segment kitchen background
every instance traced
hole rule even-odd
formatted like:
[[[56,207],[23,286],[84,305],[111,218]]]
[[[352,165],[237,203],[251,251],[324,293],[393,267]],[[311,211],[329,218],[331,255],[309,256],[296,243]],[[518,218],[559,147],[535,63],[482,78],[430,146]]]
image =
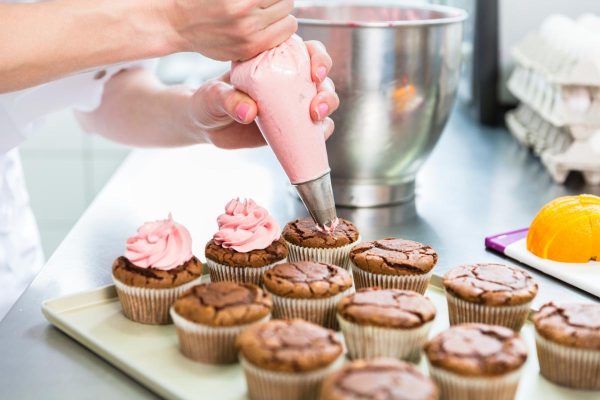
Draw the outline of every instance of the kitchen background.
[[[33,209],[38,221],[45,253],[49,256],[130,152],[129,148],[108,141],[98,136],[82,133],[70,111],[63,111],[50,116],[37,133],[20,148]],[[478,12],[493,18],[497,15],[498,25],[494,31],[480,32],[480,49],[492,49],[498,72],[497,92],[493,94],[499,105],[511,105],[515,101],[505,89],[505,83],[512,66],[510,54],[510,48],[528,32],[537,28],[546,16],[557,13],[575,17],[585,12],[593,12],[600,16],[600,0],[465,0],[427,1],[423,0],[410,3],[427,3],[446,4],[464,8],[473,16]],[[227,63],[214,62],[196,54],[182,53],[162,59],[156,72],[165,83],[180,83],[184,81],[193,85],[218,75],[228,67]],[[473,57],[490,57],[489,53],[480,54],[474,51],[475,18],[470,18],[467,23],[463,52],[465,57],[463,79],[459,95],[462,104],[477,101],[473,95],[475,84]]]

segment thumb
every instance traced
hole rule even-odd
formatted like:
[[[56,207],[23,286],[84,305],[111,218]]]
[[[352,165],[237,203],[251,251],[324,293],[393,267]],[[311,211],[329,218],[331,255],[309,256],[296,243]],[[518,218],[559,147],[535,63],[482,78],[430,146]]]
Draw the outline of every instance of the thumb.
[[[257,111],[257,106],[253,99],[246,94],[237,90],[229,84],[219,80],[215,80],[207,83],[199,88],[193,97],[193,112],[196,122],[200,125],[208,129],[216,129],[230,124],[234,121],[244,124],[249,124],[253,122],[256,117]]]

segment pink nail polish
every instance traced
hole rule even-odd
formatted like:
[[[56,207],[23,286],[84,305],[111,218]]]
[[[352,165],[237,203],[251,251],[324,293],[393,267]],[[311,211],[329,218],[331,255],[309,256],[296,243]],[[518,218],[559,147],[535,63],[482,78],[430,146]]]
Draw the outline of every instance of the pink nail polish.
[[[319,119],[322,119],[328,115],[329,107],[326,103],[320,103],[317,108],[317,112]]]
[[[317,70],[317,76],[321,82],[325,79],[327,75],[327,71],[326,67],[322,66],[319,66]]]
[[[239,120],[239,121],[243,122],[245,121],[250,108],[249,104],[244,103],[240,103],[236,108],[235,112]]]

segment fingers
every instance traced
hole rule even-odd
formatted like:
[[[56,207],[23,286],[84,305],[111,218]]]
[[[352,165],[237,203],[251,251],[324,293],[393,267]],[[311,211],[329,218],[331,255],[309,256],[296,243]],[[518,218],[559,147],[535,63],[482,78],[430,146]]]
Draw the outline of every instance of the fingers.
[[[323,121],[324,127],[324,134],[325,140],[328,140],[331,135],[333,134],[335,126],[334,122],[331,118],[327,118]]]
[[[317,94],[311,103],[310,110],[311,118],[315,121],[323,120],[336,110],[339,106],[339,98],[335,90],[333,82],[330,78],[327,78],[319,85]]]
[[[256,103],[246,94],[236,90],[230,85],[220,80],[215,80],[202,86],[194,95],[192,107],[193,107],[192,113],[197,123],[206,129],[216,129],[230,124],[234,121],[244,124],[249,124],[253,122],[256,117],[257,111]]]
[[[311,61],[311,74],[313,81],[319,83],[323,82],[331,69],[333,63],[331,58],[327,52],[325,46],[320,41],[312,40],[305,42],[308,50]]]
[[[283,42],[296,32],[298,26],[296,18],[291,15],[288,15],[283,18],[266,27],[266,28],[252,35],[247,41],[248,44],[243,52],[244,56],[244,59],[252,58],[261,52],[275,47]]]

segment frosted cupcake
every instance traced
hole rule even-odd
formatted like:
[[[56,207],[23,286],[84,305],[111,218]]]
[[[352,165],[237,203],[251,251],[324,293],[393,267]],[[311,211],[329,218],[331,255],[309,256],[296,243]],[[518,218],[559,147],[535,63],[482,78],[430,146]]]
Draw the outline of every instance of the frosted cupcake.
[[[276,221],[265,208],[259,206],[251,199],[245,200],[233,199],[226,205],[224,214],[220,215],[217,219],[219,230],[206,245],[205,254],[212,283],[225,280],[250,283],[260,285],[263,273],[277,264],[287,261],[288,251],[286,243],[281,237],[279,227]]]
[[[133,321],[148,324],[166,324],[170,322],[169,309],[178,296],[201,281],[202,265],[198,259],[192,255],[192,243],[190,234],[185,227],[173,221],[171,214],[168,219],[145,223],[138,229],[137,234],[127,240],[125,255],[118,258],[114,261],[112,268],[112,276],[119,299],[122,305],[124,315]]]
[[[315,224],[313,220],[309,218],[304,218],[289,222],[284,228],[282,235],[288,244],[289,250],[289,259],[291,262],[300,261],[310,261],[321,262],[336,265],[346,269],[349,269],[349,253],[352,247],[361,239],[358,230],[350,221],[340,218],[330,232],[326,232],[321,228]]]

